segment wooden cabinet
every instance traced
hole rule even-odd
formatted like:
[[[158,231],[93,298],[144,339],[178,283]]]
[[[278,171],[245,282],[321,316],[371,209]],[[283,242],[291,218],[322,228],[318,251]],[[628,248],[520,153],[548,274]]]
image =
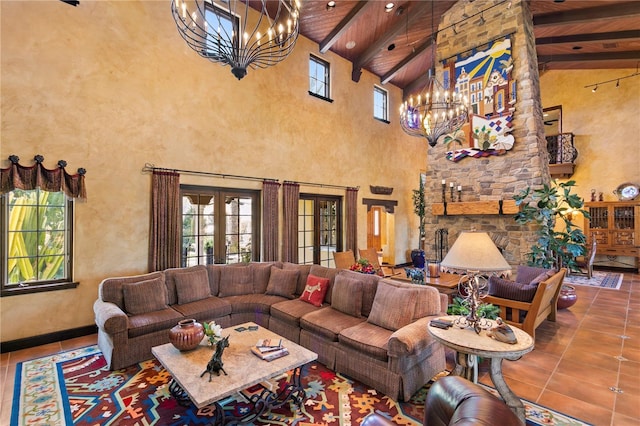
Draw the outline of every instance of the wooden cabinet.
[[[636,257],[636,268],[640,267],[640,201],[624,201],[622,202],[591,202],[585,203],[585,209],[590,213],[591,219],[585,219],[584,230],[590,246],[592,237],[597,241],[597,255],[620,256]]]

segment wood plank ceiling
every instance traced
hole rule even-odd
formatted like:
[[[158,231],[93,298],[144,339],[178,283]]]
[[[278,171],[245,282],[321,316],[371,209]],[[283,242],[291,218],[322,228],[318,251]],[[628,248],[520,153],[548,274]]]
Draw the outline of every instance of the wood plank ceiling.
[[[320,52],[331,51],[353,63],[352,80],[358,81],[363,68],[380,77],[381,84],[390,83],[407,91],[424,77],[433,63],[431,41],[433,33],[437,31],[440,18],[456,1],[438,0],[431,1],[395,1],[391,11],[385,11],[386,1],[373,0],[347,1],[337,0],[332,8],[328,6],[329,0],[303,0],[300,21],[301,34],[319,44]],[[636,69],[640,61],[640,1],[608,0],[589,1],[577,0],[530,0],[530,8],[533,16],[539,67],[541,72],[556,69]],[[496,2],[487,0],[475,0],[490,6]]]

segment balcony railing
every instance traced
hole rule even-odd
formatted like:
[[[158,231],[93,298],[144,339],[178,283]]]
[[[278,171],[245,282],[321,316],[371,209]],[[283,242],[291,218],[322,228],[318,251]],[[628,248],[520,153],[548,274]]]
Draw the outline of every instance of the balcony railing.
[[[572,175],[574,171],[575,161],[578,155],[578,151],[574,146],[574,137],[573,133],[559,133],[561,134],[546,137],[548,154],[549,154],[549,167],[551,176],[556,177],[568,177]]]

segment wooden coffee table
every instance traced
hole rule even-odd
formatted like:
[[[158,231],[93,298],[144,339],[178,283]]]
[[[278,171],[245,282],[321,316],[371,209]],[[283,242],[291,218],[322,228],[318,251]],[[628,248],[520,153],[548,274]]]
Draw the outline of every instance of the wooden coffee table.
[[[506,403],[518,416],[525,425],[525,410],[522,401],[513,393],[504,380],[501,367],[503,359],[516,360],[534,349],[534,340],[529,334],[515,327],[511,327],[517,339],[517,343],[511,344],[500,342],[487,335],[488,329],[496,325],[492,320],[486,320],[485,326],[478,335],[473,328],[457,325],[444,329],[428,326],[429,333],[438,341],[444,345],[456,351],[456,366],[452,374],[462,376],[477,383],[477,357],[487,358],[491,359],[490,376],[497,390]],[[440,317],[452,321],[463,321],[465,317],[455,316]]]
[[[152,353],[173,377],[170,388],[171,393],[181,404],[186,405],[192,402],[200,408],[214,403],[216,410],[215,424],[225,424],[230,421],[237,422],[247,422],[259,417],[265,412],[282,405],[292,399],[299,405],[304,401],[305,393],[300,381],[300,371],[301,367],[317,358],[317,354],[268,330],[253,323],[246,323],[224,329],[222,335],[229,336],[229,347],[225,349],[222,358],[227,375],[221,372],[218,377],[214,374],[210,382],[208,372],[201,377],[215,349],[203,343],[193,351],[181,352],[169,343],[152,348]],[[249,402],[254,408],[253,412],[238,418],[231,416],[229,412],[226,417],[219,401],[242,390],[291,370],[293,371],[290,381],[283,391],[276,395],[265,389],[262,394],[254,396]],[[264,361],[251,352],[250,347],[255,345],[258,339],[281,339],[290,354],[272,361]],[[251,331],[249,327],[258,327]]]
[[[438,278],[425,277],[425,285],[435,287],[441,293],[448,295],[450,304],[453,300],[453,297],[458,294],[458,284],[461,278],[467,279],[465,275],[446,273],[441,272]],[[392,279],[407,282],[411,282],[411,279],[406,277],[405,275],[397,275],[392,277]]]

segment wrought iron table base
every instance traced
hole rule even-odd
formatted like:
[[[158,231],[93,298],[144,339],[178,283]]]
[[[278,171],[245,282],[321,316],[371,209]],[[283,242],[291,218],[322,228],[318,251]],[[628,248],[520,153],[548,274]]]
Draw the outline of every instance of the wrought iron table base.
[[[251,396],[248,401],[252,408],[248,413],[241,416],[236,416],[232,413],[225,413],[219,402],[214,402],[215,412],[214,425],[240,424],[249,422],[257,419],[270,410],[279,408],[291,401],[300,408],[306,397],[305,390],[301,383],[301,366],[294,369],[290,380],[278,394],[267,389],[259,393]],[[172,379],[169,386],[169,391],[179,404],[183,406],[190,406],[192,402],[188,395],[180,386],[176,381]]]

